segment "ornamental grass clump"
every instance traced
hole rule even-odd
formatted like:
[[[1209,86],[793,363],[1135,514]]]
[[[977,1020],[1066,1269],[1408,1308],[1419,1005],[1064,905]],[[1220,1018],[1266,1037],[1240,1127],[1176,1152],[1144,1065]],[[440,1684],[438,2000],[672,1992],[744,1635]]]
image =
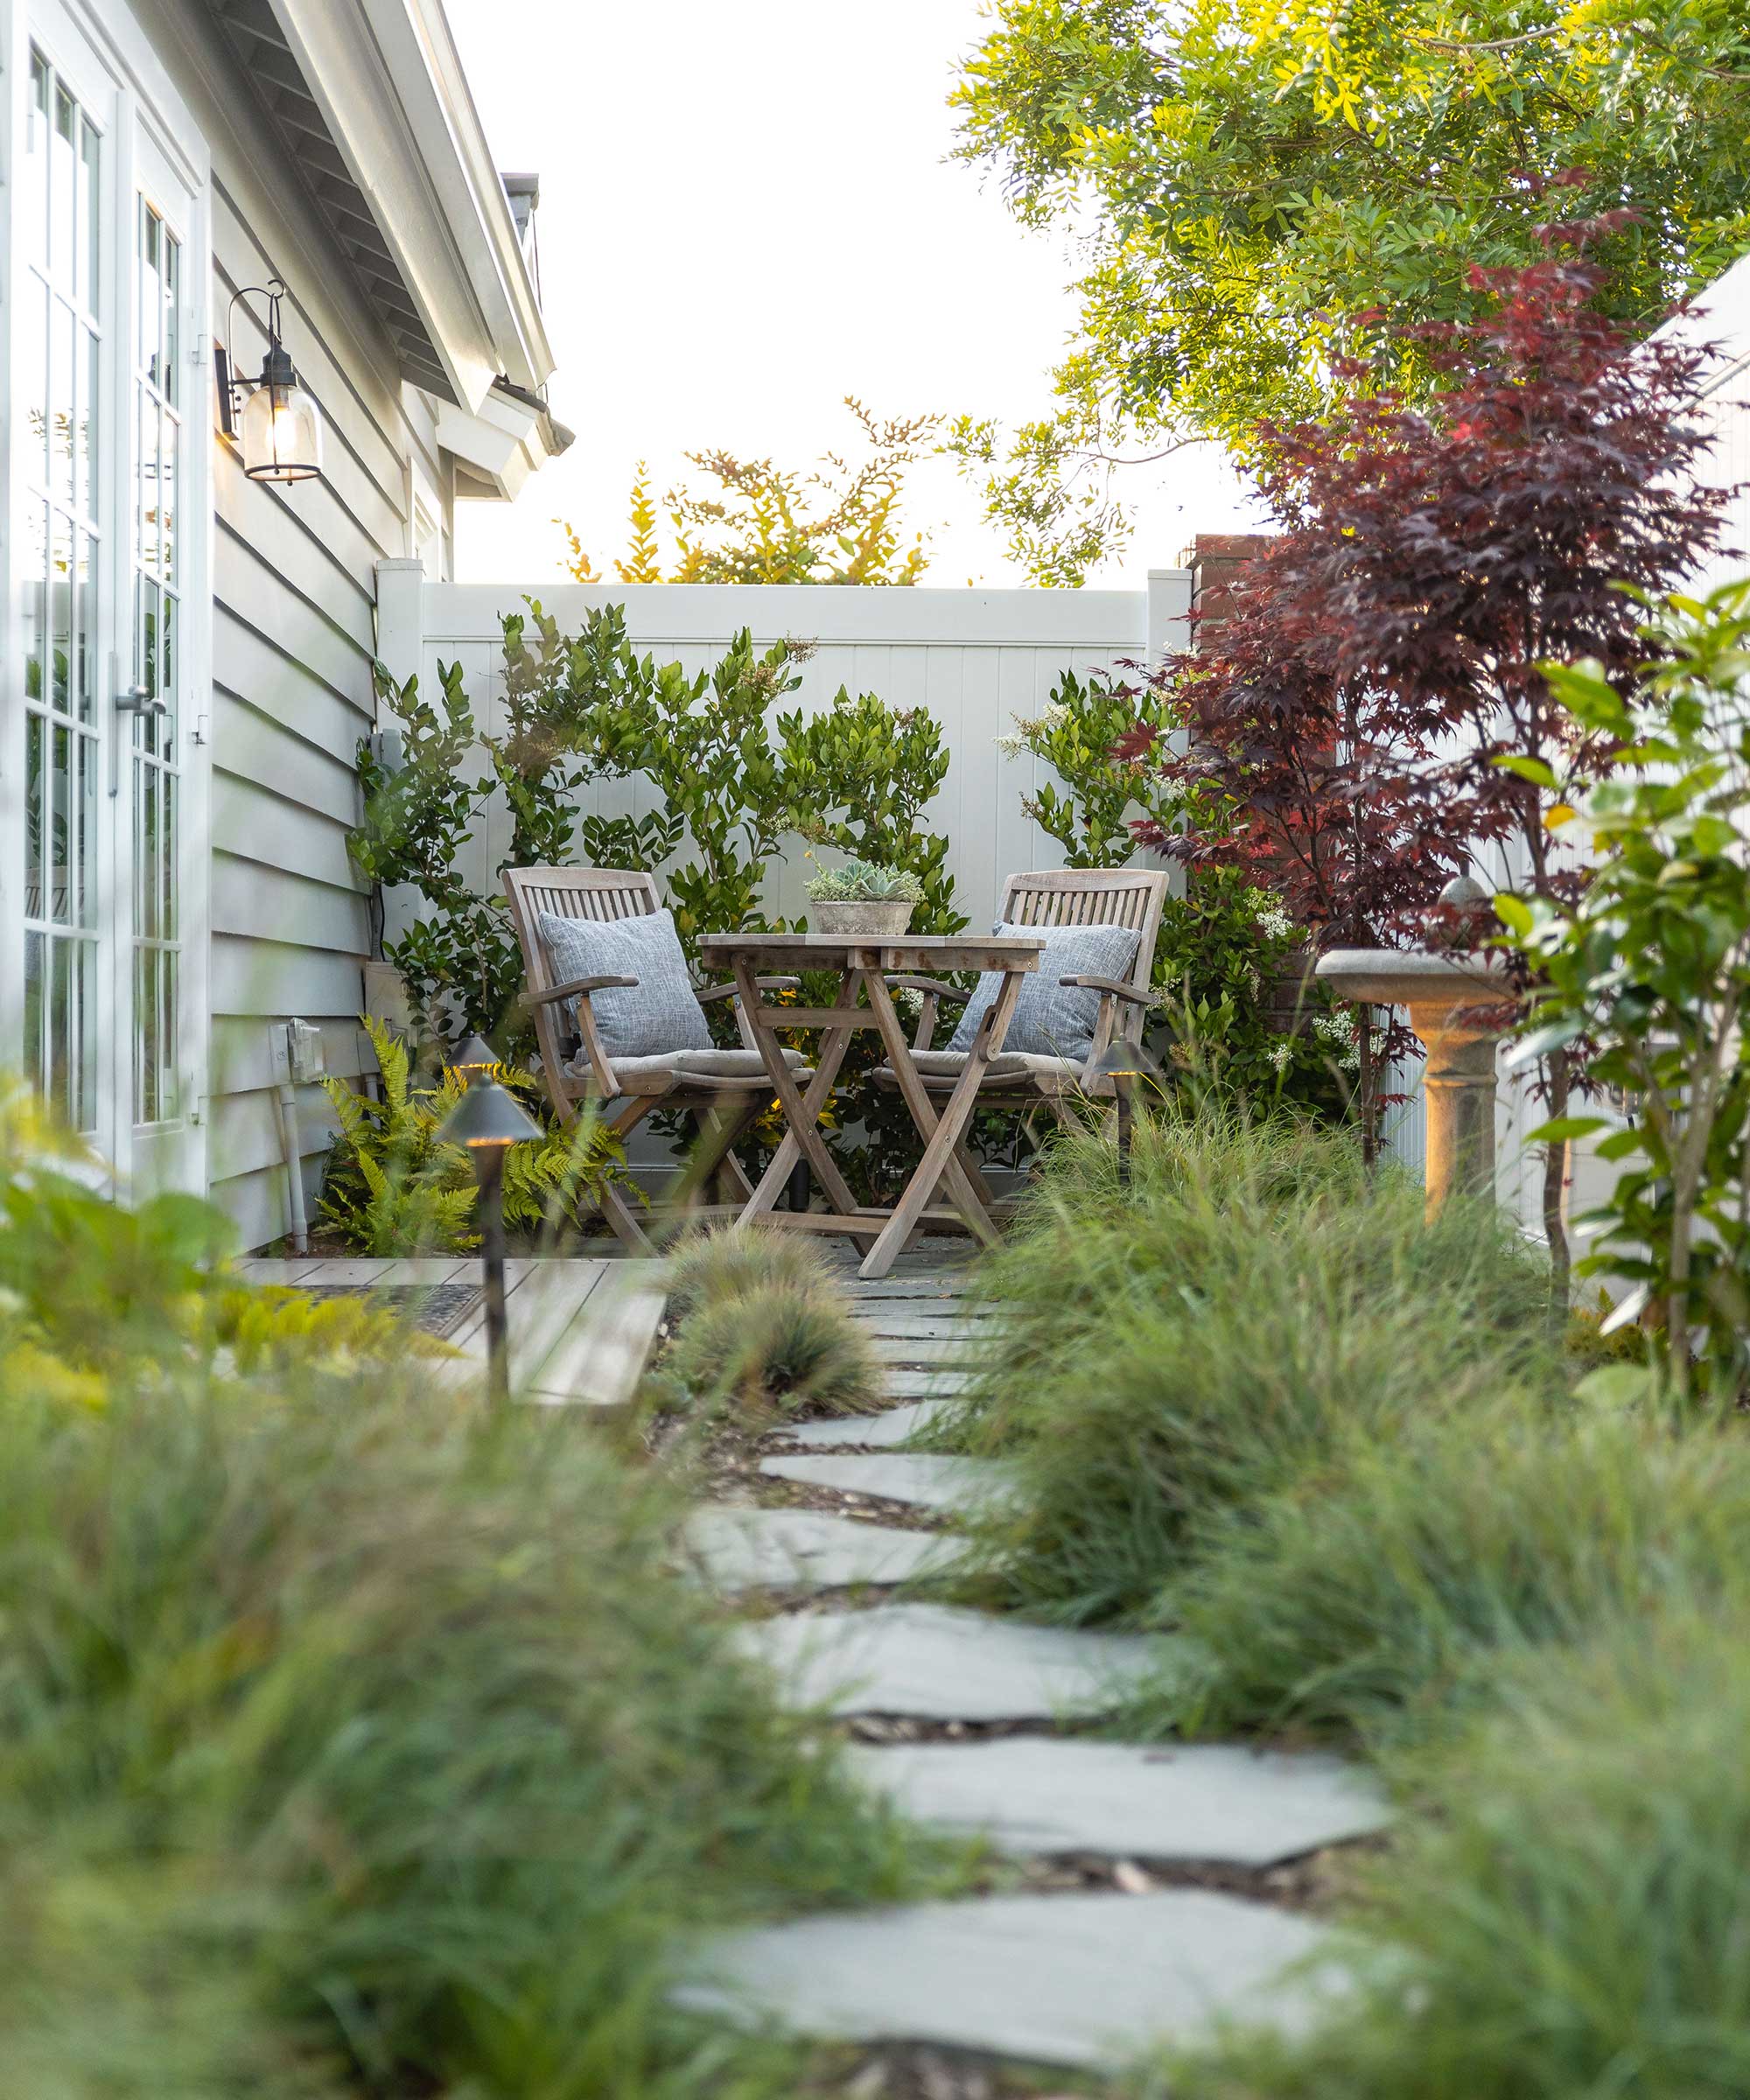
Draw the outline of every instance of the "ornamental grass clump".
[[[1170,1700],[1177,1724],[1218,1735],[1238,1730],[1335,1733],[1378,1748],[1447,1734],[1493,1692],[1499,1670],[1533,1651],[1553,1654],[1670,1602],[1750,1596],[1750,1447],[1737,1427],[1712,1424],[1674,1435],[1667,1423],[1632,1412],[1591,1412],[1583,1403],[1531,1404],[1511,1391],[1485,1404],[1404,1420],[1386,1438],[1361,1428],[1320,1464],[1255,1502],[1208,1512],[1198,1525],[1194,1556],[1166,1592],[1169,1614],[1209,1660],[1201,1694],[1187,1702],[1181,1684]]]
[[[668,1258],[667,1276],[669,1309],[677,1314],[744,1295],[752,1289],[780,1284],[798,1291],[827,1291],[832,1283],[831,1267],[820,1250],[796,1232],[737,1225],[690,1232],[678,1241]]]
[[[572,2100],[793,2092],[742,2076],[734,2045],[667,2012],[664,1994],[698,1930],[797,1906],[890,1898],[918,1887],[917,1858],[889,1816],[857,1798],[806,1725],[780,1713],[733,1649],[727,1624],[669,1572],[675,1511],[656,1485],[617,1466],[564,1410],[480,1410],[390,1373],[340,1391],[287,1381],[258,1405],[202,1378],[113,1385],[101,1413],[14,1391],[0,1415],[0,2054],[18,2090],[66,2100],[228,2100],[242,2090],[284,2100],[445,2091]]]
[[[964,1448],[1010,1460],[1018,1488],[1015,1510],[985,1529],[990,1576],[1017,1606],[1067,1621],[1170,1622],[1169,1587],[1198,1551],[1200,1530],[1214,1510],[1247,1506],[1327,1461],[1346,1438],[1369,1432],[1389,1438],[1419,1415],[1474,1407],[1507,1386],[1540,1383],[1558,1372],[1543,1320],[1538,1267],[1501,1222],[1477,1208],[1453,1204],[1433,1228],[1423,1226],[1421,1190],[1391,1171],[1368,1177],[1351,1135],[1292,1120],[1253,1120],[1206,1108],[1140,1120],[1128,1194],[1118,1186],[1110,1143],[1092,1133],[1060,1140],[1012,1242],[986,1270],[988,1287],[1010,1315],[1005,1362],[984,1374],[950,1418],[948,1437]]]
[[[732,1413],[755,1420],[779,1415],[844,1413],[878,1404],[882,1390],[881,1366],[871,1345],[845,1309],[823,1291],[774,1282],[701,1305],[688,1316],[664,1368],[696,1407],[710,1414]]]
[[[669,1270],[669,1306],[681,1316],[680,1333],[662,1363],[661,1386],[689,1409],[710,1416],[734,1414],[756,1421],[780,1415],[843,1413],[878,1404],[884,1386],[879,1362],[838,1290],[830,1266],[818,1250],[787,1230],[736,1226],[689,1236],[679,1243]]]

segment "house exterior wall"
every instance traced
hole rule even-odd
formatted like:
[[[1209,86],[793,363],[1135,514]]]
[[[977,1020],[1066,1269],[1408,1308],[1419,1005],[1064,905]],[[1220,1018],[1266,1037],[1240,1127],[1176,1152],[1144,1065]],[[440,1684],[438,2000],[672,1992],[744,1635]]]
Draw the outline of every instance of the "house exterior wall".
[[[298,1015],[321,1026],[329,1071],[350,1078],[365,1069],[356,1019],[368,937],[368,900],[348,863],[345,836],[358,817],[355,744],[372,726],[375,563],[411,552],[416,490],[428,536],[427,559],[446,560],[451,530],[448,463],[439,457],[428,398],[401,383],[388,340],[352,287],[329,235],[303,201],[201,0],[131,0],[138,19],[206,139],[212,157],[213,333],[223,338],[233,293],[278,274],[289,286],[284,320],[287,346],[325,420],[324,475],[283,489],[247,480],[234,447],[215,442],[213,491],[211,1035],[207,1083],[207,1176],[213,1196],[237,1220],[247,1244],[262,1244],[287,1228],[282,1142],[271,1082],[268,1024]],[[306,1183],[312,1184],[332,1125],[325,1096],[312,1087],[299,1102]],[[265,342],[257,319],[239,304],[229,338],[239,371],[257,370]],[[200,376],[214,416],[210,350]]]

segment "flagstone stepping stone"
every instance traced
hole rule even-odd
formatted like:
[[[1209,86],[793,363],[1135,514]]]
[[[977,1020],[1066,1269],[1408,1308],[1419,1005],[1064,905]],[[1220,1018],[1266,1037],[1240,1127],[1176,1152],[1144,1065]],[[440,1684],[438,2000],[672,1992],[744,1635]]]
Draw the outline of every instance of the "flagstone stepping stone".
[[[905,2040],[984,2052],[1021,2062],[1114,2069],[1158,2041],[1193,2046],[1210,2038],[1222,2019],[1258,2020],[1291,2034],[1306,2031],[1337,1998],[1338,1985],[1283,1974],[1333,1942],[1334,1936],[1304,1916],[1213,1892],[1175,1890],[1134,1896],[1103,1893],[1020,1896],[818,1915],[721,1937],[705,1949],[699,1976],[676,1993],[684,2006],[758,2026],[774,2020],[795,2034],[850,2041]]]
[[[682,1528],[682,1543],[715,1588],[726,1592],[763,1587],[825,1589],[859,1584],[893,1584],[949,1566],[960,1547],[940,1534],[908,1531],[808,1510],[769,1509],[722,1506],[697,1509]]]
[[[872,1334],[868,1338],[878,1357],[892,1365],[970,1367],[990,1353],[990,1344],[975,1334],[966,1338],[945,1335],[907,1337]]]
[[[866,1455],[808,1454],[763,1460],[760,1470],[766,1476],[792,1480],[813,1487],[906,1502],[942,1511],[973,1513],[999,1506],[1012,1494],[1011,1469],[1001,1461],[942,1454],[893,1452]]]
[[[962,1301],[967,1284],[961,1279],[930,1275],[897,1276],[865,1281],[852,1275],[835,1282],[854,1305],[892,1304],[899,1305],[948,1306]]]
[[[930,1427],[943,1411],[940,1402],[925,1400],[903,1404],[878,1414],[844,1417],[793,1424],[779,1432],[787,1442],[818,1447],[838,1448],[851,1446],[888,1447],[902,1444]]]
[[[1387,1802],[1374,1782],[1359,1768],[1327,1755],[1256,1752],[1231,1746],[1144,1746],[1075,1740],[1018,1737],[982,1742],[851,1746],[858,1774],[915,1820],[987,1838],[1000,1850],[1017,1854],[1100,1853],[1143,1859],[1216,1861],[1260,1867],[1383,1829],[1391,1818]]]
[[[1173,1640],[1048,1628],[946,1606],[896,1603],[865,1611],[769,1619],[735,1629],[737,1642],[775,1670],[786,1701],[795,1708],[822,1708],[837,1714],[876,1713],[970,1721],[1048,1719],[1107,1711],[1141,1681],[1154,1678],[1181,1648]]]
[[[974,1383],[976,1374],[966,1370],[889,1365],[886,1369],[884,1385],[890,1397],[908,1399],[944,1396],[965,1391]]]
[[[987,1316],[959,1312],[920,1313],[909,1310],[900,1313],[871,1312],[853,1306],[848,1309],[864,1334],[874,1341],[935,1341],[954,1343],[970,1351],[987,1347],[1003,1334],[1004,1323]]]

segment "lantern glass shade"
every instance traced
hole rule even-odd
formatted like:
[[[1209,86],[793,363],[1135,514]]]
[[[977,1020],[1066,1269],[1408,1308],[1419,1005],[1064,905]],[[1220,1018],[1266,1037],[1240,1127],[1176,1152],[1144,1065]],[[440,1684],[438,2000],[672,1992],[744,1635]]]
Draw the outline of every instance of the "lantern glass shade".
[[[313,398],[298,383],[288,365],[284,378],[263,379],[245,401],[239,421],[245,474],[258,480],[289,483],[318,476],[322,470],[322,428],[320,412]]]

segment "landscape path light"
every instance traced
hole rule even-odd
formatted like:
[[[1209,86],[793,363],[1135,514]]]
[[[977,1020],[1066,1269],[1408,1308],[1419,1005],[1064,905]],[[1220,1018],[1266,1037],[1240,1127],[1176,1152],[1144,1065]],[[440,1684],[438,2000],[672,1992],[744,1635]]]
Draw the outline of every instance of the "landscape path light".
[[[440,1143],[461,1146],[468,1152],[477,1176],[490,1396],[496,1401],[507,1400],[509,1393],[506,1304],[502,1186],[506,1158],[512,1144],[538,1139],[543,1133],[501,1085],[488,1079],[477,1079],[461,1096],[436,1134]]]
[[[497,1054],[480,1034],[472,1034],[449,1060],[450,1068],[471,1085],[493,1071],[500,1061]]]
[[[1134,1085],[1138,1079],[1159,1083],[1163,1077],[1162,1067],[1141,1042],[1121,1038],[1115,1040],[1093,1067],[1090,1078],[1110,1080],[1116,1098],[1116,1155],[1120,1186],[1129,1185]]]

